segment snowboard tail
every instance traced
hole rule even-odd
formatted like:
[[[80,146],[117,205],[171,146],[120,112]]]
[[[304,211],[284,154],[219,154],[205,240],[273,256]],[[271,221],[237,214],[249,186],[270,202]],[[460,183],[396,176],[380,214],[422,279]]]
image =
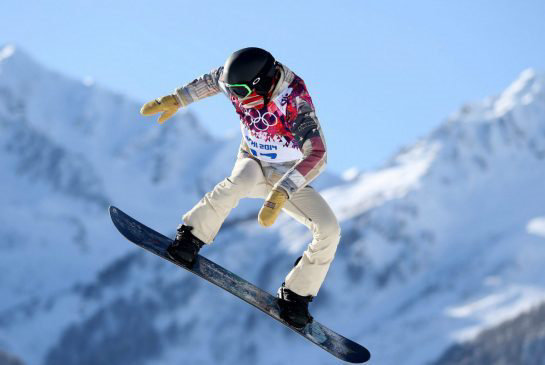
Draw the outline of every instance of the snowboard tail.
[[[278,299],[274,296],[200,255],[199,254],[191,267],[170,258],[166,251],[172,240],[137,221],[116,207],[110,206],[109,211],[114,225],[123,236],[133,243],[185,269],[236,296],[255,307],[305,338],[341,360],[353,363],[362,363],[370,360],[370,352],[364,347],[355,342],[340,335],[314,320],[301,329],[294,328],[280,317]]]

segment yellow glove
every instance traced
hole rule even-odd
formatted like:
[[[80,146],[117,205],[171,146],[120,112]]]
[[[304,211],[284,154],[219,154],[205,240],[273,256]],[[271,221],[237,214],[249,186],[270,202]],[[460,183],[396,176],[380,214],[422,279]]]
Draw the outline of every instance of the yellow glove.
[[[263,205],[260,211],[258,216],[258,220],[259,224],[265,227],[272,226],[280,213],[285,203],[288,199],[288,195],[284,190],[280,188],[276,188],[271,191]]]
[[[159,118],[159,123],[162,123],[168,119],[178,111],[181,106],[176,96],[172,94],[171,95],[167,95],[149,102],[143,105],[140,111],[141,115],[147,116],[163,112]]]

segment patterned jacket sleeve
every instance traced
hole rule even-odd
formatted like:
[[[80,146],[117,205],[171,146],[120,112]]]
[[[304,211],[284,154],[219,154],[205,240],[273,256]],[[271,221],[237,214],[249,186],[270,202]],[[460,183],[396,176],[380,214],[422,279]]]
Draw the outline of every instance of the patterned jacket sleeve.
[[[217,94],[222,91],[219,84],[219,79],[223,71],[223,67],[214,69],[209,73],[205,74],[189,83],[175,90],[175,91],[181,102],[183,107],[184,107],[194,102],[213,95]]]
[[[284,188],[290,197],[299,190],[308,184],[320,174],[324,169],[326,165],[326,147],[325,140],[310,97],[302,83],[302,92],[295,96],[294,101],[297,114],[295,119],[290,129],[297,141],[303,153],[303,157],[289,170],[284,175],[274,186]]]

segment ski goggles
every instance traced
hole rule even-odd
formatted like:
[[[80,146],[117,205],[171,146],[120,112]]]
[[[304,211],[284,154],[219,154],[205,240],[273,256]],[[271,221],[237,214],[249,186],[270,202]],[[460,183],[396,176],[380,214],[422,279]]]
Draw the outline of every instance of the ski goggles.
[[[247,84],[229,84],[225,83],[225,85],[228,91],[233,94],[239,97],[240,98],[245,98],[250,95],[253,91]]]

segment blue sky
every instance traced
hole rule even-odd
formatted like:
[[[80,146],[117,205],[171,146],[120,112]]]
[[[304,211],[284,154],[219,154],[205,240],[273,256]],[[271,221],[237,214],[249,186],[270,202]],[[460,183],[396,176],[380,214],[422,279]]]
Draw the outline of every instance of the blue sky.
[[[312,96],[327,139],[330,169],[338,173],[352,166],[365,170],[378,167],[401,147],[426,134],[464,103],[498,93],[529,66],[545,72],[545,1],[484,0],[480,1],[282,1],[193,1],[44,1],[26,0],[5,2],[0,5],[0,44],[12,42],[23,48],[44,65],[80,79],[90,76],[99,84],[128,95],[144,102],[164,94],[221,64],[232,51],[247,46],[258,46],[267,49],[304,79]],[[219,136],[238,132],[238,122],[232,107],[225,97],[219,95],[190,106],[212,133]]]

